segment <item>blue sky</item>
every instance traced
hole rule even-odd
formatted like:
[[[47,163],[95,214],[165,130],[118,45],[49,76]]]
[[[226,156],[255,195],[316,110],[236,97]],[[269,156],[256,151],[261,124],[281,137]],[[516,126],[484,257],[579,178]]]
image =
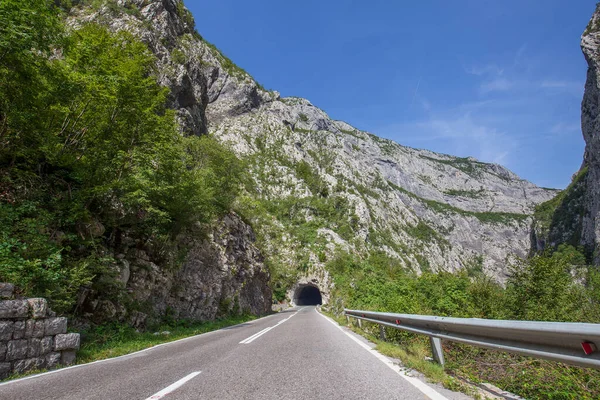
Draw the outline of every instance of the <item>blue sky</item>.
[[[196,19],[198,31],[267,88],[277,90],[284,96],[304,96],[332,117],[405,145],[460,156],[473,156],[483,161],[499,163],[540,186],[564,188],[581,165],[584,146],[580,126],[580,106],[586,75],[586,64],[579,47],[580,37],[595,7],[596,0],[454,0],[392,1],[308,0],[300,2],[267,0],[257,1],[226,0],[210,1],[185,0]]]

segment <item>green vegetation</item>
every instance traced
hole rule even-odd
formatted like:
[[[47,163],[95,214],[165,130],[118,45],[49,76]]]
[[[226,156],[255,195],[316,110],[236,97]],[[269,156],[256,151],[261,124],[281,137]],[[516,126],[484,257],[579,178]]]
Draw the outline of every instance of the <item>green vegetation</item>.
[[[146,332],[137,332],[134,328],[118,324],[112,324],[97,326],[80,332],[82,337],[82,344],[78,354],[78,363],[83,363],[120,356],[151,347],[158,344],[174,341],[179,339],[204,333],[239,324],[255,319],[254,316],[243,315],[207,322],[198,322],[182,320],[173,321],[152,327]],[[153,332],[159,332],[157,336]],[[163,335],[162,332],[170,332]]]
[[[461,158],[462,157],[447,159],[442,159],[421,155],[421,157],[428,160],[433,161],[437,163],[449,165],[455,168],[460,170],[468,175],[472,176],[477,178],[481,176],[482,172],[487,166],[487,164],[477,161],[473,161],[467,157]]]
[[[309,120],[307,115],[303,113],[300,113],[299,115],[299,119],[300,121],[305,123]]]
[[[598,19],[591,19],[586,27],[586,28],[583,35],[587,35],[591,33],[595,33],[599,31],[600,31],[600,20]],[[596,3],[596,9],[597,11],[600,7],[600,3]]]
[[[341,312],[341,304],[347,308],[430,315],[503,319],[587,322],[600,322],[600,271],[587,267],[583,255],[572,246],[562,246],[552,254],[537,255],[528,260],[521,260],[512,265],[505,289],[481,273],[425,273],[420,276],[397,269],[388,269],[382,266],[394,264],[393,260],[386,261],[384,257],[363,259],[342,253],[327,263],[335,284],[332,301],[334,314]],[[456,344],[445,343],[446,373],[476,382],[486,381],[531,399],[595,399],[600,395],[600,372],[548,362]],[[408,366],[419,369],[434,380],[444,382],[446,378],[438,368],[422,360],[429,351],[426,338],[386,327],[388,341],[401,346],[393,349],[389,344],[379,344],[381,350],[406,362]],[[364,329],[372,338],[379,335],[379,327],[366,323]],[[576,277],[585,284],[577,283]],[[474,260],[473,265],[482,261]]]
[[[484,191],[483,189],[477,190],[463,190],[449,189],[451,190],[444,191],[444,194],[451,196],[463,197],[472,198],[474,199],[483,197]]]
[[[353,130],[348,130],[340,129],[340,132],[345,133],[343,134],[349,135],[359,140],[363,140],[365,139],[357,134],[361,132],[357,130],[351,131]]]
[[[418,176],[423,182],[428,184],[432,186],[435,186],[431,177],[426,175],[419,174]]]
[[[310,165],[305,161],[303,160],[294,165],[296,176],[304,181],[307,186],[312,193],[321,197],[327,197],[329,193],[328,185],[323,181],[318,173],[314,171]]]
[[[91,10],[96,11],[103,9],[113,16],[117,16],[121,14],[126,14],[135,16],[139,18],[141,15],[140,11],[135,3],[131,2],[125,2],[121,5],[115,0],[54,0],[54,4],[65,12],[69,12],[72,7],[87,7]],[[105,15],[103,22],[108,20]]]
[[[209,42],[204,39],[201,40],[207,45],[219,62],[224,70],[231,76],[242,81],[248,79],[252,79],[250,75],[243,69],[236,64],[229,58],[220,51],[216,46]],[[266,91],[266,89],[259,83],[255,81],[259,89]]]
[[[97,25],[90,24],[66,34],[57,11],[44,0],[6,0],[0,3],[0,101],[0,280],[14,282],[25,295],[47,297],[55,311],[71,312],[79,287],[85,285],[115,299],[122,295],[121,289],[112,279],[115,262],[109,255],[124,237],[146,247],[160,265],[167,267],[176,260],[168,256],[177,245],[174,239],[178,233],[194,228],[196,223],[206,224],[229,209],[237,194],[242,168],[235,156],[210,137],[184,137],[180,135],[173,111],[166,109],[167,90],[158,84],[154,75],[155,58],[145,45],[126,32],[112,33]],[[49,57],[58,51],[62,58]]]
[[[282,140],[288,140],[284,135],[289,131],[272,132],[265,126],[265,136],[256,137],[253,142],[260,142],[260,152],[245,160],[256,182],[249,181],[247,188],[247,195],[241,196],[236,204],[236,210],[244,219],[255,227],[259,246],[266,256],[266,262],[271,273],[271,285],[276,300],[284,300],[287,290],[296,282],[299,273],[315,272],[315,264],[325,262],[328,256],[325,250],[329,240],[326,235],[318,233],[319,229],[330,229],[349,243],[353,242],[359,226],[359,219],[354,212],[354,205],[342,194],[338,192],[343,190],[344,178],[338,177],[338,186],[332,188],[323,178],[322,173],[327,170],[331,162],[329,154],[323,154],[319,151],[307,151],[316,163],[304,161],[294,162],[290,160],[282,149]],[[265,182],[276,183],[276,186],[260,186]],[[319,132],[312,132],[315,136]]]
[[[521,214],[501,212],[476,212],[464,210],[450,205],[433,200],[422,198],[411,192],[388,181],[388,183],[392,188],[409,196],[425,204],[433,210],[439,213],[452,213],[461,215],[474,217],[485,223],[497,223],[506,224],[515,221],[525,221],[529,216],[525,214]]]
[[[445,241],[433,228],[421,220],[420,220],[416,226],[408,226],[405,231],[411,236],[425,243],[429,243],[435,241],[442,242],[440,241]]]
[[[187,57],[185,53],[179,49],[174,49],[171,54],[171,58],[174,63],[181,65],[185,64],[187,61]]]
[[[583,209],[583,198],[586,188],[586,179],[588,168],[584,167],[574,175],[572,181],[568,187],[552,199],[535,207],[534,216],[536,233],[545,239],[549,243],[553,242],[570,244],[575,246],[579,245],[581,236]],[[589,247],[584,249],[585,256],[591,261],[593,253],[593,247]]]
[[[192,14],[185,6],[183,0],[177,0],[176,4],[178,16],[182,19],[189,28],[193,30],[195,29],[195,22]]]

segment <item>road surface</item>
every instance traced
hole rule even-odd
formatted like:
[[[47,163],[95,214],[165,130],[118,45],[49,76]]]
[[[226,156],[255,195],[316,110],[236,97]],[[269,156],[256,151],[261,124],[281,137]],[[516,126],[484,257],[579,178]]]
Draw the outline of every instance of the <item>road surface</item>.
[[[298,307],[261,319],[156,347],[126,356],[60,370],[0,385],[0,399],[21,400],[63,399],[132,400],[161,399],[170,400],[225,399],[427,399],[437,400],[466,398],[466,396],[437,388],[397,372],[387,359],[371,351],[363,339],[349,332],[318,312],[314,307]]]

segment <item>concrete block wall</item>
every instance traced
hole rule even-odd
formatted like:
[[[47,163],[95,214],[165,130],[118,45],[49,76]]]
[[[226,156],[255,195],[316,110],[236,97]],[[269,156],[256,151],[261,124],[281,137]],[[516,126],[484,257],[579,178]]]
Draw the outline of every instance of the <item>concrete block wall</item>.
[[[51,368],[58,366],[59,364],[68,365],[73,363],[80,345],[80,337],[78,333],[67,333],[67,318],[58,316],[48,308],[46,299],[40,298],[14,299],[14,286],[9,283],[0,283],[0,379],[4,379],[12,373],[21,373],[32,369]]]

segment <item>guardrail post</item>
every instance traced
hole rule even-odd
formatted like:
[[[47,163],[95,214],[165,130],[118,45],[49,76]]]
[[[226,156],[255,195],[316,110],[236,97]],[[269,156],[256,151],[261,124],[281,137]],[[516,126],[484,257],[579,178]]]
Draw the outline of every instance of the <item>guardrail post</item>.
[[[357,319],[359,328],[362,329],[362,321],[361,319]]]
[[[350,325],[350,318],[347,314],[346,316],[347,324]]]
[[[385,341],[386,341],[386,339],[385,330],[383,325],[380,325],[380,340]]]
[[[444,364],[444,358],[442,345],[441,340],[440,338],[432,337],[430,337],[430,341],[433,357],[436,362],[443,366]]]

